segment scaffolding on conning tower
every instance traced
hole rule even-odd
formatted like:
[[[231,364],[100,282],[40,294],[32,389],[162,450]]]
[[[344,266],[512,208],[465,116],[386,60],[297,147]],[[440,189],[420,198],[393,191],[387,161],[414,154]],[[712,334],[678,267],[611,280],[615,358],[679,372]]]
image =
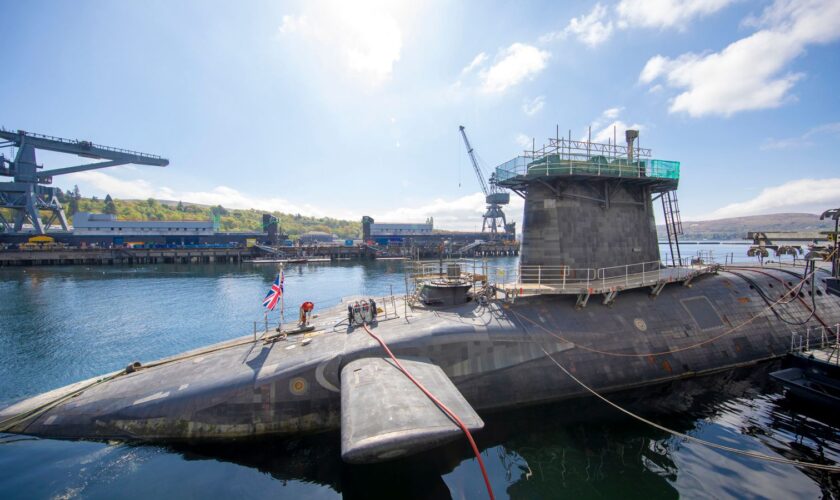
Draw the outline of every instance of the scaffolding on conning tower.
[[[520,155],[496,167],[495,172],[497,184],[519,192],[527,181],[540,177],[569,175],[578,176],[616,177],[649,181],[657,192],[661,192],[675,189],[679,179],[680,163],[676,161],[652,159],[651,149],[638,147],[639,133],[635,130],[625,130],[626,145],[619,145],[612,141],[605,144],[593,142],[589,140],[572,140],[570,131],[568,138],[556,136],[548,138],[548,142],[538,149],[534,146]]]
[[[707,266],[696,269],[685,266],[679,254],[678,239],[682,226],[675,192],[679,184],[680,162],[652,158],[651,150],[639,146],[639,130],[624,130],[625,145],[617,145],[617,133],[607,143],[591,142],[591,133],[585,140],[573,140],[570,130],[567,137],[560,137],[558,132],[539,148],[535,146],[495,168],[497,184],[514,191],[525,199],[523,238],[524,243],[520,263],[519,282],[513,286],[505,285],[514,293],[564,294],[579,293],[579,305],[585,305],[588,296],[594,293],[605,295],[605,303],[611,303],[618,290],[650,286],[659,291],[663,283],[688,280],[709,270]],[[661,200],[670,253],[671,269],[662,266],[652,205]]]

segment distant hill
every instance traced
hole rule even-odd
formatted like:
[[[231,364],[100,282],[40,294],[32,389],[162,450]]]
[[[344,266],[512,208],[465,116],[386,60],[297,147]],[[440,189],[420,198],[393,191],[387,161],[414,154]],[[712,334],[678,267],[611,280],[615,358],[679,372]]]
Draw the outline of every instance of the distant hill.
[[[358,238],[361,234],[361,222],[335,219],[327,217],[319,218],[286,213],[261,211],[253,209],[233,209],[220,206],[211,206],[167,200],[123,200],[113,199],[117,217],[124,220],[210,220],[215,213],[219,215],[221,231],[262,231],[262,213],[270,213],[278,218],[280,226],[283,232],[293,238],[309,231],[322,231],[343,238]],[[106,200],[81,197],[73,203],[68,193],[62,202],[69,217],[72,221],[71,211],[75,207],[77,212],[87,212],[102,213],[106,212]]]
[[[745,239],[748,231],[817,231],[833,229],[834,225],[833,221],[819,221],[819,215],[803,213],[781,213],[779,214],[760,215],[703,221],[683,221],[684,234],[680,239],[687,240],[728,240]],[[660,239],[666,239],[665,225],[657,225],[657,231]]]

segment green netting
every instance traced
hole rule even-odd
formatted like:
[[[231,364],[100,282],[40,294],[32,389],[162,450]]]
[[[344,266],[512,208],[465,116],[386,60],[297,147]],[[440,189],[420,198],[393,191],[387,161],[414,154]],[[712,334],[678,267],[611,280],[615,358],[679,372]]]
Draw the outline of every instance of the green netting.
[[[679,179],[679,162],[662,160],[645,160],[629,161],[625,158],[610,159],[604,156],[593,156],[585,160],[570,160],[555,154],[545,156],[536,160],[520,156],[501,165],[496,168],[496,177],[498,182],[522,176],[526,177],[568,175],[585,175],[619,177],[646,177],[668,179]]]
[[[630,162],[625,159],[616,159],[611,161],[602,156],[591,157],[587,161],[562,159],[557,155],[550,155],[529,163],[524,173],[529,176],[540,175],[587,175],[602,176],[635,177],[646,176],[645,161]]]
[[[676,161],[670,161],[653,159],[649,163],[649,176],[654,177],[674,179],[679,179],[680,167],[680,162]]]

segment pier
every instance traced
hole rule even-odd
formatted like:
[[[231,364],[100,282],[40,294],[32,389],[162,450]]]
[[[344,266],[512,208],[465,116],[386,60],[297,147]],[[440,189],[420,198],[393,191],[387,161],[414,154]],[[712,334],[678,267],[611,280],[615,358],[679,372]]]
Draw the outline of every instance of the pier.
[[[66,247],[34,249],[0,249],[0,266],[83,265],[124,265],[174,263],[187,264],[232,263],[269,259],[280,261],[291,260],[298,261],[311,260],[324,261],[389,260],[400,259],[435,258],[439,256],[439,248],[430,246],[416,246],[379,249],[365,245],[355,246],[318,245],[287,247],[271,247],[260,245],[252,247],[239,246],[211,247],[194,246],[161,248],[138,248],[122,247],[110,248],[88,247]],[[519,250],[518,246],[478,245],[461,254],[455,249],[445,252],[448,257],[453,254],[481,257],[517,256]]]
[[[32,250],[0,250],[0,266],[76,265],[107,265],[130,264],[186,263],[209,263],[222,262],[227,263],[238,262],[254,256],[252,248],[232,248],[75,248]]]

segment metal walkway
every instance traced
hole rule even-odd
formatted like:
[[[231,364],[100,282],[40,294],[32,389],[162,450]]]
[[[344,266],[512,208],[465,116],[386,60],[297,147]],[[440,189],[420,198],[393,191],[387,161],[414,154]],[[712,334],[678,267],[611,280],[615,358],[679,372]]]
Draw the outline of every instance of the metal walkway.
[[[663,267],[658,261],[610,268],[575,270],[560,267],[552,268],[545,266],[520,266],[518,280],[511,283],[498,284],[496,288],[510,298],[534,295],[578,295],[578,306],[584,307],[591,295],[604,295],[603,304],[610,304],[620,291],[649,287],[653,296],[658,295],[666,284],[673,283],[689,284],[695,277],[716,272],[720,266],[716,264],[704,264]]]
[[[701,275],[711,273],[717,269],[717,265],[696,265],[694,266],[666,267],[660,269],[626,274],[619,276],[607,277],[603,276],[590,279],[560,279],[559,283],[554,279],[533,281],[528,279],[514,283],[504,284],[499,288],[510,293],[515,293],[520,296],[541,294],[556,295],[569,295],[582,293],[597,294],[612,292],[679,282],[685,283]]]

